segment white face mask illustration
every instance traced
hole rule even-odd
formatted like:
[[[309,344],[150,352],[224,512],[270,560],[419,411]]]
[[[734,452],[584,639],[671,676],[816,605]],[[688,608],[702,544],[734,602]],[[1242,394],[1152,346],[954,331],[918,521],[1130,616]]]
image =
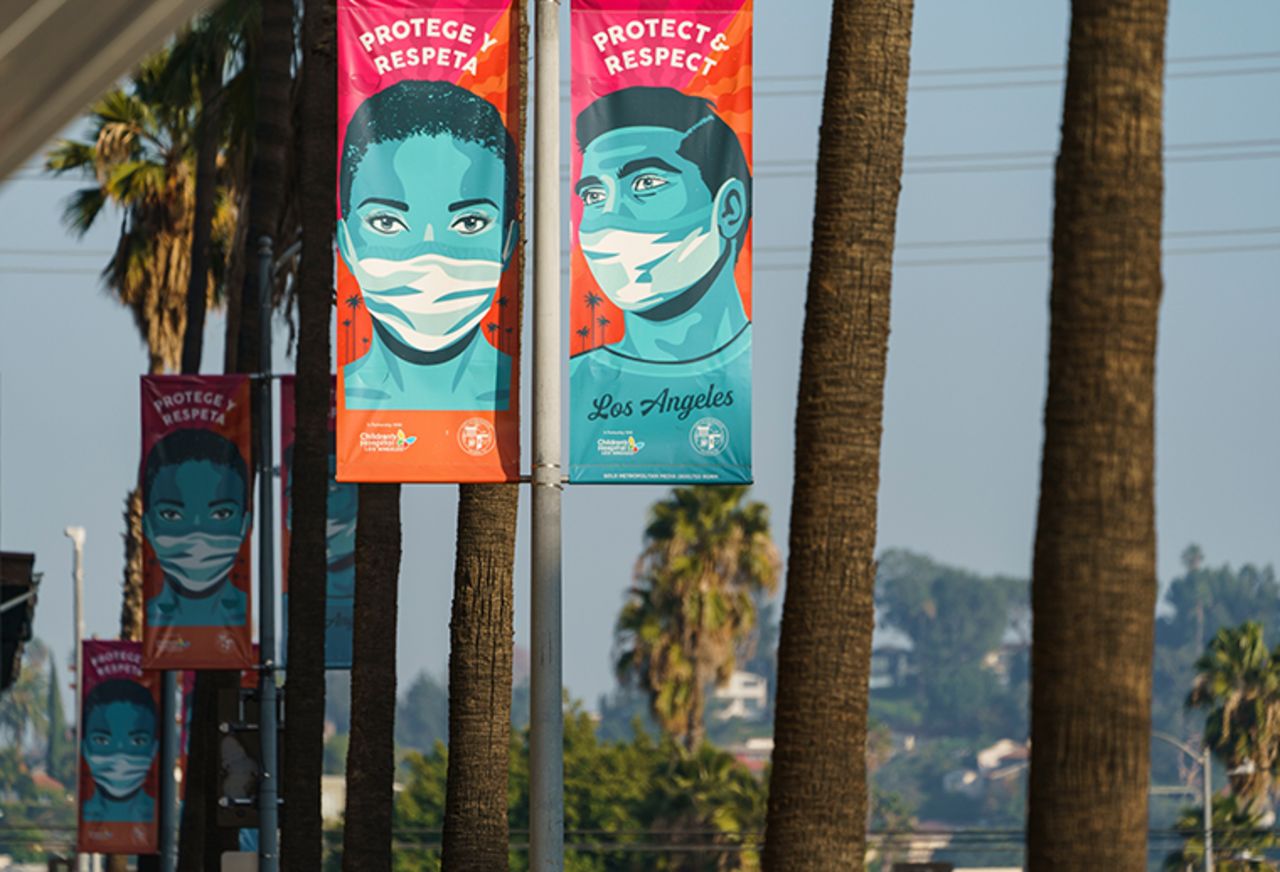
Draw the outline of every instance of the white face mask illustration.
[[[610,301],[625,311],[643,311],[676,297],[708,274],[714,267],[720,256],[719,236],[714,227],[698,227],[690,231],[683,239],[669,240],[666,233],[651,233],[614,229],[579,233],[579,239],[590,269],[601,289]]]
[[[86,761],[89,766],[94,782],[109,796],[116,799],[128,797],[140,788],[144,782],[151,767],[152,756],[137,756],[118,753],[107,755],[98,755],[86,754]]]
[[[401,260],[373,257],[357,258],[346,222],[339,222],[339,238],[344,260],[361,286],[368,312],[385,328],[403,343],[419,351],[434,352],[448,347],[475,329],[484,318],[491,305],[503,272],[503,262],[480,259],[464,259],[431,253]]]
[[[230,571],[239,553],[244,535],[244,530],[238,535],[219,535],[195,532],[179,536],[151,535],[149,539],[166,576],[191,593],[198,594],[208,590],[223,580]],[[246,515],[245,526],[247,531],[248,519]]]

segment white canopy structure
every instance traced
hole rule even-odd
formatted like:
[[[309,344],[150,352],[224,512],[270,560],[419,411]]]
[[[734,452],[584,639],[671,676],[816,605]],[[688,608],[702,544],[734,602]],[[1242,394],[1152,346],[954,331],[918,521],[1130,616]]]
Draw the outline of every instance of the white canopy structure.
[[[145,56],[211,4],[210,0],[1,0],[0,5],[0,181],[9,175]]]

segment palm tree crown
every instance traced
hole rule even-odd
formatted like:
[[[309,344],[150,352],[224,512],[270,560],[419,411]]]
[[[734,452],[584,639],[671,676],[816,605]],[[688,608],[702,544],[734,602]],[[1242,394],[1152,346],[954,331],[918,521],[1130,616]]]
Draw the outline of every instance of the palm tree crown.
[[[737,657],[756,621],[754,594],[776,590],[780,569],[779,553],[771,537],[768,508],[760,502],[746,502],[747,486],[693,486],[674,489],[669,497],[654,505],[644,539],[645,547],[635,569],[635,581],[615,627],[616,669],[621,681],[635,680],[648,693],[653,714],[665,731],[680,738],[687,749],[695,750],[702,740],[705,693],[708,683],[724,684],[733,671]]]

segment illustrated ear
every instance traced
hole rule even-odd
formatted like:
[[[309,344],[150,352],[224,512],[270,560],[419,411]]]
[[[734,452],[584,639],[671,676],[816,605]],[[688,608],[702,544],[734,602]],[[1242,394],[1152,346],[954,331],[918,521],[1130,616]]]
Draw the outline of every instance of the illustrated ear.
[[[147,541],[152,541],[154,537],[151,519],[149,512],[143,514],[142,524],[144,537]]]
[[[720,233],[726,240],[734,240],[740,235],[748,218],[748,208],[746,188],[738,178],[730,178],[723,183],[716,195],[714,206],[715,220]]]
[[[241,539],[247,536],[252,526],[252,519],[253,515],[252,511],[246,510],[243,515],[242,528],[240,535]]]
[[[347,223],[344,219],[338,219],[336,234],[339,252],[348,269],[354,272],[356,260],[353,243],[351,239]]]
[[[502,247],[502,261],[504,270],[509,266],[519,240],[520,225],[518,221],[512,220],[507,228]]]

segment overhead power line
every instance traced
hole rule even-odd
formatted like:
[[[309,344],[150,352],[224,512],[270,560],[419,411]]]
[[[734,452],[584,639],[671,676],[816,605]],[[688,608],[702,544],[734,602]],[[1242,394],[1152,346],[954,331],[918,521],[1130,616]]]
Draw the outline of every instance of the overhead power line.
[[[894,261],[894,268],[989,265],[1004,264],[1046,262],[1050,257],[1046,254],[904,260]],[[1166,257],[1214,255],[1233,253],[1280,251],[1280,244],[1212,246],[1177,249],[1165,249],[1161,254]],[[97,275],[98,271],[86,268],[66,267],[26,267],[20,266],[0,266],[0,274],[27,275]],[[809,268],[809,263],[798,262],[794,263],[757,263],[752,266],[755,272],[805,271]]]
[[[1036,73],[1047,72],[1061,72],[1065,67],[1065,63],[1051,64],[1033,64],[941,68],[928,68],[910,71],[911,78],[934,78]],[[1167,59],[1166,64],[1170,66],[1191,65],[1209,63],[1226,63],[1280,59],[1280,51],[1265,51],[1188,56]],[[825,78],[825,72],[795,74],[774,74],[756,75],[754,82],[822,82]],[[570,87],[570,78],[560,80],[563,87]]]

